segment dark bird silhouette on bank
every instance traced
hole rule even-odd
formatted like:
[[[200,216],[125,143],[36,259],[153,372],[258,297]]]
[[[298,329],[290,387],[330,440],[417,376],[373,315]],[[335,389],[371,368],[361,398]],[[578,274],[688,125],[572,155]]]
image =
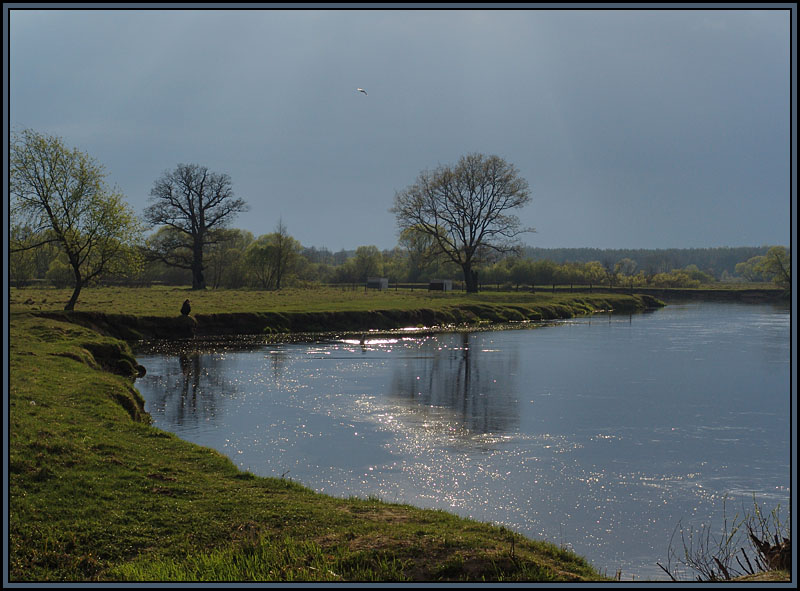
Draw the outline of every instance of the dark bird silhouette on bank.
[[[181,314],[185,316],[188,316],[191,310],[190,304],[190,300],[186,299],[183,303],[182,307],[181,308]]]

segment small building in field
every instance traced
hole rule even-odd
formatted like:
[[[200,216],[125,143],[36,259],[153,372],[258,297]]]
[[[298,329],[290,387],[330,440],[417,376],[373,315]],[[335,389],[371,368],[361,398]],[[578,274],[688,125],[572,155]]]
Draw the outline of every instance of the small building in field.
[[[429,291],[452,291],[452,280],[444,279],[434,279],[429,282]]]
[[[388,278],[382,278],[372,277],[367,279],[366,287],[369,289],[388,290]]]

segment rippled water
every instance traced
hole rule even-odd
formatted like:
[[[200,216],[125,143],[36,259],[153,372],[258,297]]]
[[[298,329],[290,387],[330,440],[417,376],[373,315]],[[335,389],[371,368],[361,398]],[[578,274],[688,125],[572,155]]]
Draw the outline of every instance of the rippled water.
[[[680,305],[629,317],[594,316],[540,328],[416,337],[345,339],[309,344],[264,345],[243,350],[228,346],[185,348],[182,353],[138,354],[148,374],[136,382],[156,426],[227,454],[238,466],[259,475],[288,477],[327,495],[368,497],[447,510],[482,521],[500,522],[526,535],[568,546],[610,574],[622,569],[623,578],[665,579],[656,562],[666,563],[670,539],[678,523],[696,528],[721,521],[724,498],[729,516],[757,501],[768,509],[788,505],[790,494],[790,310],[771,306],[703,303]]]

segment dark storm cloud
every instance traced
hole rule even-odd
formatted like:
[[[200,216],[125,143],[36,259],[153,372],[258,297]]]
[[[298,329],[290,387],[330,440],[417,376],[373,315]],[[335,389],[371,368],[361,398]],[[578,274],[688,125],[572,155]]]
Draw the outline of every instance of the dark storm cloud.
[[[462,11],[365,10],[343,11],[49,11],[12,13],[10,24],[11,125],[56,134],[99,159],[139,212],[157,175],[181,162],[196,162],[231,175],[236,193],[250,202],[252,211],[234,224],[257,235],[273,230],[279,216],[301,243],[339,249],[371,243],[387,249],[396,243],[395,225],[389,210],[394,193],[413,182],[421,170],[449,163],[472,151],[497,154],[514,163],[533,188],[533,202],[520,216],[537,230],[527,241],[538,246],[655,247],[747,245],[789,242],[789,24],[787,11],[685,11]]]

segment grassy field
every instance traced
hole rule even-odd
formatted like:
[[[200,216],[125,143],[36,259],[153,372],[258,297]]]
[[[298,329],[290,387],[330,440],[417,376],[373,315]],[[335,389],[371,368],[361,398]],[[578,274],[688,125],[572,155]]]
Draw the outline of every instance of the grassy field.
[[[581,558],[550,543],[526,539],[504,528],[460,518],[449,513],[381,502],[377,499],[337,498],[318,494],[287,479],[258,477],[240,470],[219,452],[189,443],[151,426],[130,377],[109,372],[129,373],[129,350],[125,344],[76,325],[23,314],[11,314],[9,362],[9,581],[566,581],[609,580]],[[188,293],[184,291],[167,292],[175,303],[147,302],[115,292],[87,290],[80,305],[103,307],[108,298],[117,298],[132,310],[169,313]],[[278,295],[244,293],[252,307]],[[222,305],[213,292],[193,295],[205,305]],[[38,293],[35,297],[57,302],[62,295]],[[341,300],[340,305],[355,305],[353,301]],[[23,292],[23,301],[34,294]]]
[[[63,306],[70,294],[69,290],[43,289],[11,289],[9,306],[12,314],[33,313],[80,324],[127,341],[239,335],[264,335],[273,338],[298,334],[398,329],[412,327],[438,330],[513,322],[564,319],[600,311],[631,313],[664,304],[652,296],[617,293],[574,293],[484,292],[477,294],[431,292],[418,290],[383,291],[324,288],[314,289],[289,289],[277,291],[221,290],[192,291],[187,288],[92,288],[83,291],[74,312],[64,313]],[[185,299],[191,299],[191,314],[187,318],[179,313]]]
[[[568,305],[593,299],[606,302],[619,302],[627,300],[626,294],[581,294],[514,291],[504,292],[482,292],[478,294],[431,292],[420,290],[379,291],[375,290],[326,288],[308,289],[283,289],[279,291],[241,290],[214,290],[194,291],[185,287],[115,288],[104,287],[83,289],[75,311],[109,313],[126,315],[174,317],[180,315],[180,309],[184,299],[191,299],[192,315],[272,312],[289,313],[303,313],[384,310],[441,309],[479,304],[492,305]],[[72,292],[68,289],[42,288],[10,288],[9,308],[12,313],[62,310]]]

